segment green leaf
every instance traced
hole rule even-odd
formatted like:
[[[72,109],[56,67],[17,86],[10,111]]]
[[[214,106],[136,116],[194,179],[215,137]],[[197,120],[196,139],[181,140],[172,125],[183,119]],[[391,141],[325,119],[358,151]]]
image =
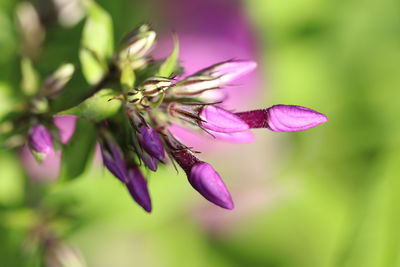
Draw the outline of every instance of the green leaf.
[[[61,176],[61,180],[67,180],[75,178],[83,173],[91,161],[95,146],[96,142],[96,131],[94,125],[86,120],[78,119],[74,135],[68,143],[68,144],[64,146],[62,155]]]
[[[39,88],[39,76],[37,72],[34,68],[30,59],[25,57],[21,59],[21,88],[25,95],[30,96],[36,94]]]
[[[91,97],[85,100],[77,106],[61,112],[56,115],[73,115],[92,121],[100,121],[111,117],[116,114],[119,110],[122,104],[120,100],[114,98],[118,97],[118,93],[111,89],[102,89]]]
[[[87,8],[88,16],[83,30],[82,41],[82,48],[80,52],[80,59],[83,73],[87,81],[91,84],[97,83],[104,75],[107,71],[107,62],[110,58],[113,52],[113,31],[112,20],[109,14],[93,1],[84,1]]]
[[[173,50],[166,60],[162,63],[158,72],[157,76],[166,77],[170,77],[173,73],[178,67],[179,46],[179,42],[177,36],[173,35],[174,42],[174,46]]]

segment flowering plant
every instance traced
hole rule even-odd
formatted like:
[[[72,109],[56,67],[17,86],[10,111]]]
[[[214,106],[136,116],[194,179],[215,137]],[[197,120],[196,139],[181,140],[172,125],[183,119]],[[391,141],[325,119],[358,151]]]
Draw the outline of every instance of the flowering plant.
[[[62,163],[61,176],[69,179],[78,176],[83,170],[97,141],[100,145],[104,166],[124,184],[134,200],[149,213],[152,208],[150,195],[146,180],[142,173],[145,168],[155,172],[159,164],[176,163],[184,170],[191,186],[209,201],[225,209],[233,209],[234,205],[228,190],[220,176],[210,164],[199,159],[196,151],[184,144],[170,129],[176,125],[180,125],[225,141],[242,143],[254,141],[254,137],[249,129],[264,128],[277,132],[288,132],[305,130],[326,122],[327,116],[308,108],[292,105],[277,105],[264,109],[239,112],[233,112],[224,108],[223,103],[227,96],[222,89],[257,67],[254,61],[232,59],[220,62],[186,76],[179,62],[179,48],[178,37],[174,35],[174,49],[165,60],[153,60],[150,55],[156,39],[156,32],[147,24],[142,25],[125,36],[117,49],[113,49],[111,21],[107,13],[93,2],[87,1],[88,17],[83,30],[82,47],[79,54],[84,77],[91,87],[85,94],[76,99],[72,105],[65,107],[61,104],[57,109],[53,103],[67,97],[64,87],[71,78],[75,69],[72,64],[64,64],[44,80],[41,86],[32,86],[35,70],[27,58],[22,65],[24,83],[22,89],[27,94],[22,108],[1,122],[13,124],[12,130],[2,136],[6,147],[14,147],[24,142],[15,142],[17,136],[25,135],[30,149],[39,162],[43,160],[55,150],[62,149]],[[71,139],[63,138],[52,119],[62,115],[72,115],[78,118],[76,129]]]

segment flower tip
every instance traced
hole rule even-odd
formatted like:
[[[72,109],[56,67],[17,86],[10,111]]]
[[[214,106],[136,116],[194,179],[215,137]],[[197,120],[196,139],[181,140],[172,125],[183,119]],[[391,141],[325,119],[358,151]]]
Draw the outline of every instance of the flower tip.
[[[193,187],[195,189],[204,197],[211,202],[223,208],[231,210],[235,207],[230,194],[219,174],[216,172],[210,164],[203,162],[199,162],[194,164],[190,172],[189,177],[189,181]]]
[[[151,199],[149,193],[146,180],[140,171],[137,167],[133,168],[128,169],[127,173],[129,181],[126,185],[132,197],[145,211],[150,213],[152,209]]]
[[[326,115],[305,107],[292,105],[275,105],[268,109],[268,125],[271,130],[278,132],[289,132],[306,130],[317,126],[326,122],[329,119]]]

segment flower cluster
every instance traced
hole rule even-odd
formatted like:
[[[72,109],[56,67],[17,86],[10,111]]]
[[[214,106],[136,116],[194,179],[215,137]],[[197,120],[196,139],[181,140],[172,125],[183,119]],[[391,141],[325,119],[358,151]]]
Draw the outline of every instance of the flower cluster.
[[[105,167],[124,184],[132,197],[145,211],[150,212],[152,207],[147,181],[141,172],[145,169],[156,172],[159,164],[165,164],[171,161],[176,162],[186,173],[190,185],[209,201],[225,209],[233,209],[234,205],[230,193],[217,171],[209,164],[198,158],[195,152],[176,137],[171,129],[176,125],[187,127],[218,139],[240,143],[255,141],[250,129],[264,128],[277,132],[289,132],[306,130],[326,122],[327,116],[308,108],[292,105],[277,105],[264,109],[239,112],[233,112],[224,108],[223,103],[227,96],[223,88],[230,86],[236,80],[254,70],[257,66],[256,62],[245,60],[229,60],[215,64],[188,76],[183,75],[178,62],[178,43],[175,37],[175,47],[170,56],[163,61],[155,61],[149,55],[156,39],[156,34],[149,25],[143,25],[125,37],[119,49],[110,58],[110,67],[108,73],[95,87],[93,94],[76,108],[61,114],[73,114],[94,121],[92,113],[96,115],[96,130]],[[53,136],[45,126],[38,124],[31,128],[28,140],[31,150],[43,158],[53,150]],[[104,107],[97,103],[103,83],[111,77],[117,78],[120,85],[107,100],[108,106],[118,102],[117,112],[103,113],[98,110]],[[66,82],[66,78],[52,78],[45,87],[48,97],[56,95]]]
[[[126,185],[134,200],[147,211],[151,211],[151,202],[146,181],[139,168],[140,162],[151,171],[156,171],[158,163],[166,163],[170,159],[176,162],[185,172],[191,186],[209,201],[225,209],[233,209],[234,205],[229,192],[221,177],[210,164],[199,159],[193,151],[172,134],[169,129],[171,125],[178,124],[202,131],[218,139],[236,142],[248,142],[254,139],[249,129],[256,128],[265,128],[278,132],[288,132],[305,130],[323,123],[327,120],[326,116],[313,110],[303,107],[291,105],[276,105],[266,109],[234,113],[221,107],[226,96],[222,88],[230,85],[233,81],[250,72],[256,68],[256,63],[252,61],[238,60],[230,60],[210,66],[189,76],[149,76],[136,86],[127,89],[122,98],[125,114],[130,126],[130,133],[121,134],[126,137],[124,141],[117,142],[119,133],[112,136],[110,127],[104,127],[101,137],[101,147],[105,166],[120,180]],[[131,63],[129,68],[134,68],[146,61],[145,57],[151,48],[155,38],[154,32],[147,26],[143,26],[131,37],[118,58]]]

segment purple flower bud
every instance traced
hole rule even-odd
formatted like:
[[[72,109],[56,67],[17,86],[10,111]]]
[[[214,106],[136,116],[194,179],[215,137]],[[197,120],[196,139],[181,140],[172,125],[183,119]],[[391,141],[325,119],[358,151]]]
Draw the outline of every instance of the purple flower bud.
[[[267,109],[235,113],[235,114],[248,124],[252,128],[267,128],[277,132],[289,132],[306,130],[314,127],[326,122],[328,117],[325,115],[305,107],[292,105],[275,105]]]
[[[235,60],[231,60],[219,63],[218,63],[200,71],[195,74],[198,75],[205,75],[210,76],[214,78],[218,78],[221,85],[226,84],[239,78],[247,74],[252,71],[257,67],[257,63],[253,61]]]
[[[200,114],[201,121],[200,124],[203,128],[216,132],[227,133],[241,132],[245,131],[250,128],[246,123],[237,116],[235,114],[213,105],[206,105],[202,110]]]
[[[210,164],[201,161],[192,154],[188,149],[180,148],[180,144],[173,137],[169,138],[171,147],[175,147],[175,149],[170,151],[176,161],[186,173],[189,181],[193,188],[197,190],[201,195],[211,202],[223,208],[229,209],[233,209],[234,205],[229,192],[218,173],[213,168]]]
[[[220,176],[213,168],[210,164],[203,162],[199,162],[194,164],[191,170],[188,178],[191,185],[204,197],[211,202],[223,208],[228,209],[234,209],[234,205],[230,194]]]
[[[31,129],[28,140],[29,145],[35,157],[40,161],[41,161],[54,150],[53,145],[52,137],[51,134],[47,128],[40,124],[34,125]]]
[[[137,152],[139,157],[150,170],[155,172],[157,169],[158,159],[155,158],[147,153],[146,151],[142,150],[143,151],[138,150]]]
[[[151,200],[148,189],[146,180],[140,171],[137,167],[130,167],[132,168],[128,168],[127,172],[128,178],[128,182],[126,185],[132,197],[145,211],[150,212],[151,212],[152,208]]]
[[[140,144],[143,148],[147,152],[152,156],[161,161],[165,159],[165,153],[162,141],[161,141],[159,136],[156,130],[153,127],[143,125],[139,127],[138,140]]]
[[[121,149],[114,139],[110,136],[106,136],[101,142],[101,149],[103,161],[104,164],[111,173],[124,183],[127,183],[128,181],[126,170],[126,166],[123,153],[122,153]]]

